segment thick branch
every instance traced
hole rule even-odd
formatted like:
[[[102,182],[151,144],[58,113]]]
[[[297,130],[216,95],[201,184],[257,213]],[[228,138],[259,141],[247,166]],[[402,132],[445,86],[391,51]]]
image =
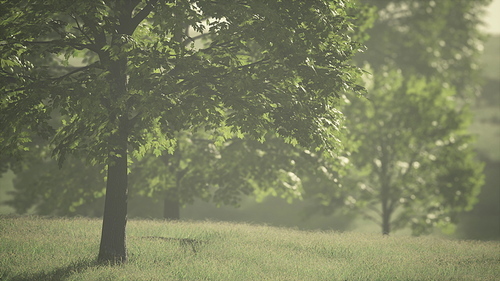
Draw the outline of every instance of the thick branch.
[[[127,26],[126,31],[125,33],[131,35],[133,32],[137,27],[151,12],[154,8],[154,5],[159,1],[157,0],[150,0],[143,9],[139,11],[136,15],[131,18],[130,22]]]
[[[92,40],[84,30],[82,26],[80,24],[78,20],[75,16],[72,15],[71,17],[72,17],[76,24],[77,25],[76,29],[85,36],[90,43],[95,44],[94,40]]]

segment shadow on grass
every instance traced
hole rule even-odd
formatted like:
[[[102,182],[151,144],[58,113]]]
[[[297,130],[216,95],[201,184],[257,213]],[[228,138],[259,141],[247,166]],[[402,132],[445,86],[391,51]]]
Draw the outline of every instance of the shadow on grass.
[[[48,280],[53,280],[55,281],[60,280],[64,280],[68,278],[72,275],[90,268],[98,267],[103,265],[94,260],[82,260],[80,261],[73,262],[69,265],[53,269],[49,271],[45,271],[26,274],[22,274],[17,276],[8,277],[7,280],[18,281]]]
[[[197,247],[202,244],[207,242],[203,240],[192,239],[188,238],[174,238],[170,237],[150,236],[145,236],[140,238],[149,239],[156,239],[166,241],[178,241],[180,246],[184,248],[184,249],[189,246],[195,255],[198,251]]]

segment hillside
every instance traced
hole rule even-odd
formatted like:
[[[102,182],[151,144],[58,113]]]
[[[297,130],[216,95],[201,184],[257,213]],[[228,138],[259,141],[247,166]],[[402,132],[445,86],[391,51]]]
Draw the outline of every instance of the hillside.
[[[500,242],[451,241],[430,237],[417,238],[407,237],[388,237],[356,233],[310,232],[256,225],[213,222],[174,222],[143,220],[131,220],[128,225],[128,240],[129,262],[121,266],[98,265],[94,261],[98,250],[101,221],[79,218],[75,219],[5,216],[0,216],[0,280],[500,280]]]

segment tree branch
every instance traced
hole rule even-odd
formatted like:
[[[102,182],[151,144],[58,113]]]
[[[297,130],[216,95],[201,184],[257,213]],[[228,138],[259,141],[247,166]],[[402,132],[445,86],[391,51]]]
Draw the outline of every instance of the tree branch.
[[[78,50],[82,50],[87,49],[96,52],[98,51],[94,44],[81,44],[73,43],[62,40],[52,40],[50,41],[26,41],[16,42],[26,45],[48,45],[52,44],[56,46],[68,46]],[[13,44],[15,43],[10,43]]]
[[[388,209],[390,213],[394,212],[395,208],[397,205],[399,201],[397,200],[395,200],[391,198],[390,200]]]
[[[126,34],[127,34],[131,35],[133,32],[137,27],[150,13],[154,8],[155,4],[159,1],[157,0],[150,0],[143,9],[139,11],[136,15],[132,17],[130,23],[127,27]]]
[[[252,67],[252,66],[263,63],[269,61],[269,59],[268,58],[264,58],[260,60],[249,64],[243,65],[236,67],[239,69]]]
[[[375,213],[380,216],[382,216],[382,212],[374,206],[373,205],[369,205],[367,206],[368,208],[369,209]]]
[[[91,34],[94,38],[94,43],[95,49],[90,49],[93,51],[97,53],[99,53],[101,48],[106,44],[106,35],[102,29],[104,27],[100,27],[95,21],[95,20],[88,16],[86,15],[89,14],[93,14],[90,7],[87,12],[87,14],[81,14],[80,17],[83,21],[85,25],[87,25],[89,29]],[[98,27],[102,28],[100,29],[102,30],[98,30]]]
[[[28,76],[21,76],[24,78],[32,80],[34,82],[41,82],[56,81],[61,80],[70,76],[74,74],[91,68],[98,64],[98,62],[95,62],[95,63],[88,65],[87,66],[78,68],[58,77],[50,78],[42,80],[38,80],[32,77]],[[23,91],[31,88],[33,84],[30,83],[28,86],[24,86],[9,90],[2,92],[6,94],[21,91]]]
[[[402,179],[406,178],[406,177],[410,172],[410,171],[414,169],[413,165],[416,161],[416,159],[422,150],[422,148],[419,148],[419,149],[415,151],[411,157],[410,161],[409,162],[409,166],[407,170],[403,173],[400,173],[399,177],[403,178]]]
[[[57,80],[61,80],[74,74],[92,68],[98,64],[98,62],[95,62],[91,64],[83,67],[78,68],[63,75],[55,78],[51,78],[50,80],[57,81]]]
[[[187,38],[188,39],[180,43],[184,46],[188,46],[186,45],[190,42],[194,42],[193,43],[197,40],[209,35],[208,33],[202,33],[202,34],[192,37],[186,35]]]
[[[363,215],[366,218],[374,222],[379,225],[383,224],[382,223],[379,219],[375,217],[368,213],[364,212]]]
[[[73,15],[71,15],[71,16],[75,22],[77,26],[76,29],[82,33],[87,40],[91,43],[95,45],[95,43],[88,35],[83,29],[76,17]]]

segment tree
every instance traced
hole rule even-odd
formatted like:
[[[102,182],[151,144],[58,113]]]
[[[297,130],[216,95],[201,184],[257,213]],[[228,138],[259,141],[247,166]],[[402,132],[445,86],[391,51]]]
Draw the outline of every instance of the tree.
[[[2,203],[6,204],[15,209],[17,213],[24,214],[29,210],[41,215],[62,215],[66,216],[71,215],[84,214],[88,216],[93,216],[102,215],[96,208],[94,202],[98,199],[104,196],[104,182],[103,165],[87,166],[84,160],[72,157],[66,160],[64,167],[59,168],[57,162],[50,157],[51,152],[50,147],[41,145],[34,145],[30,147],[30,154],[24,157],[21,166],[13,169],[16,176],[13,182],[14,190],[10,192],[12,199]]]
[[[215,146],[207,133],[199,132],[194,133],[188,132],[181,132],[177,134],[175,147],[172,154],[164,153],[156,158],[151,152],[146,154],[146,156],[132,166],[131,184],[140,196],[158,198],[162,198],[164,202],[163,216],[167,219],[180,219],[180,206],[193,202],[196,197],[209,201],[211,194],[210,188],[212,183],[211,179],[213,175],[213,167],[216,163],[219,157],[219,151]]]
[[[373,69],[374,73],[382,73],[387,66],[401,70],[405,76],[418,75],[429,77],[439,78],[443,83],[447,83],[455,87],[458,95],[464,98],[471,98],[478,90],[478,61],[482,44],[485,37],[478,28],[482,21],[485,8],[492,0],[469,1],[465,0],[358,0],[358,2],[374,7],[378,15],[373,23],[373,27],[367,31],[369,38],[365,43],[368,51],[357,55],[355,60],[362,64],[367,62]]]
[[[345,205],[380,224],[383,235],[410,225],[413,234],[418,235],[427,232],[435,225],[452,231],[460,212],[471,209],[483,183],[482,164],[476,160],[472,144],[473,138],[467,132],[470,116],[467,105],[461,104],[453,88],[443,88],[439,80],[428,79],[421,77],[404,78],[400,71],[388,71],[380,75],[374,74],[371,86],[367,86],[369,99],[352,100],[344,109],[352,142],[360,143],[357,151],[353,152],[350,158],[353,168],[343,180],[344,186],[351,186],[346,191]]]
[[[91,1],[27,1],[2,1],[0,51],[2,84],[0,150],[1,154],[11,154],[36,134],[52,138],[53,152],[61,165],[69,153],[85,157],[91,164],[102,163],[107,165],[106,194],[101,241],[98,260],[119,263],[127,260],[125,240],[129,153],[142,155],[151,149],[157,156],[164,150],[172,152],[177,132],[200,128],[235,133],[263,140],[267,131],[274,130],[289,142],[307,147],[331,149],[340,112],[334,110],[340,93],[361,90],[355,83],[355,68],[346,63],[359,47],[347,34],[352,25],[346,11],[354,7],[352,3],[341,1],[179,1],[139,0]],[[209,40],[206,46],[198,48],[186,28],[193,29]],[[69,65],[68,60],[82,51],[91,58],[77,67]],[[55,112],[62,116],[62,123],[56,134],[48,121]],[[58,63],[56,67],[38,63],[46,58]],[[257,59],[249,52],[256,49],[262,55]]]
[[[412,214],[407,211],[401,214],[403,207],[416,204],[403,197],[404,205],[384,195],[398,196],[391,185],[386,184],[382,195],[380,180],[398,179],[397,165],[409,165],[408,154],[413,148],[409,150],[404,142],[397,146],[388,146],[387,143],[399,143],[403,123],[390,127],[398,119],[407,120],[410,107],[422,110],[423,105],[415,105],[410,102],[427,102],[427,110],[434,112],[450,112],[450,107],[456,106],[457,113],[464,108],[463,104],[471,102],[478,89],[477,72],[477,60],[484,37],[479,30],[482,10],[490,1],[455,1],[405,0],[389,1],[383,0],[369,1],[359,0],[377,14],[375,18],[364,18],[365,26],[373,22],[373,28],[367,30],[365,37],[360,37],[367,46],[367,50],[353,58],[360,65],[371,65],[374,81],[367,96],[372,102],[358,104],[355,100],[342,111],[347,113],[347,127],[358,141],[359,153],[353,153],[351,163],[356,167],[349,176],[341,180],[344,189],[324,198],[330,191],[324,189],[308,188],[310,195],[318,197],[324,211],[329,212],[345,205],[358,206],[363,205],[374,206],[375,202],[384,201],[383,208],[374,211],[385,233],[390,232],[390,217],[398,216],[398,220],[392,223],[393,228],[399,228],[411,223],[415,234],[427,231],[432,224],[446,224],[447,216],[451,222],[455,222],[455,205],[467,209],[473,203],[481,185],[480,165],[471,168],[473,154],[469,148],[453,154],[442,148],[443,158],[433,162],[427,161],[427,168],[406,167],[414,177],[419,174],[426,175],[427,169],[434,170],[433,176],[422,178],[439,186],[444,186],[445,175],[454,175],[453,169],[472,173],[462,174],[464,183],[455,185],[455,175],[447,180],[456,187],[447,189],[462,192],[464,187],[467,192],[458,196],[460,203],[452,203],[455,195],[451,193],[427,193],[413,194],[422,208]],[[470,144],[470,138],[462,131],[469,118],[465,112],[457,118],[455,114],[439,123],[451,133],[461,135],[460,144]],[[418,134],[432,132],[427,129],[429,119],[405,121],[406,131],[414,127]],[[453,101],[435,103],[425,95],[439,92],[436,88],[442,88]],[[383,171],[378,167],[370,167],[374,162],[364,163],[357,162],[362,152],[367,154],[364,160],[371,161],[378,158],[377,163],[387,162]],[[464,167],[449,164],[448,172],[439,163],[454,163],[447,155],[453,155]],[[352,120],[362,121],[369,117],[380,124],[368,122],[366,127]],[[388,69],[399,69],[400,73],[389,75],[395,82],[387,78]],[[363,131],[374,133],[374,137],[362,137]],[[432,206],[438,199],[443,201],[443,207]],[[416,88],[422,90],[421,96],[413,94]],[[359,192],[360,187],[372,189]],[[380,153],[388,157],[383,162]],[[446,215],[438,214],[441,208]],[[428,191],[435,189],[427,185]],[[415,188],[408,187],[409,193]],[[462,146],[455,144],[456,149]],[[376,131],[370,130],[378,126]]]
[[[281,139],[268,134],[264,143],[249,139],[232,138],[217,145],[217,139],[223,140],[221,135],[215,140],[210,138],[213,134],[198,131],[194,133],[188,132],[177,133],[175,146],[173,154],[162,154],[156,158],[151,151],[130,165],[130,185],[134,187],[129,195],[132,207],[142,198],[148,197],[163,200],[164,206],[163,217],[167,219],[180,219],[180,207],[192,203],[197,198],[213,202],[218,205],[229,205],[238,206],[242,197],[252,194],[260,201],[270,195],[285,198],[289,202],[295,199],[302,199],[303,183],[332,189],[332,183],[345,168],[342,161],[326,160],[321,153],[313,153],[305,149],[287,144]],[[66,161],[62,169],[58,169],[57,164],[50,156],[50,147],[37,144],[30,147],[31,153],[24,160],[22,169],[15,169],[16,179],[14,183],[13,199],[5,203],[20,213],[26,213],[29,209],[38,214],[72,216],[76,215],[99,216],[97,210],[103,196],[104,176],[99,173],[103,166],[85,167],[85,160],[72,157]],[[146,215],[149,211],[142,208],[134,214]]]

